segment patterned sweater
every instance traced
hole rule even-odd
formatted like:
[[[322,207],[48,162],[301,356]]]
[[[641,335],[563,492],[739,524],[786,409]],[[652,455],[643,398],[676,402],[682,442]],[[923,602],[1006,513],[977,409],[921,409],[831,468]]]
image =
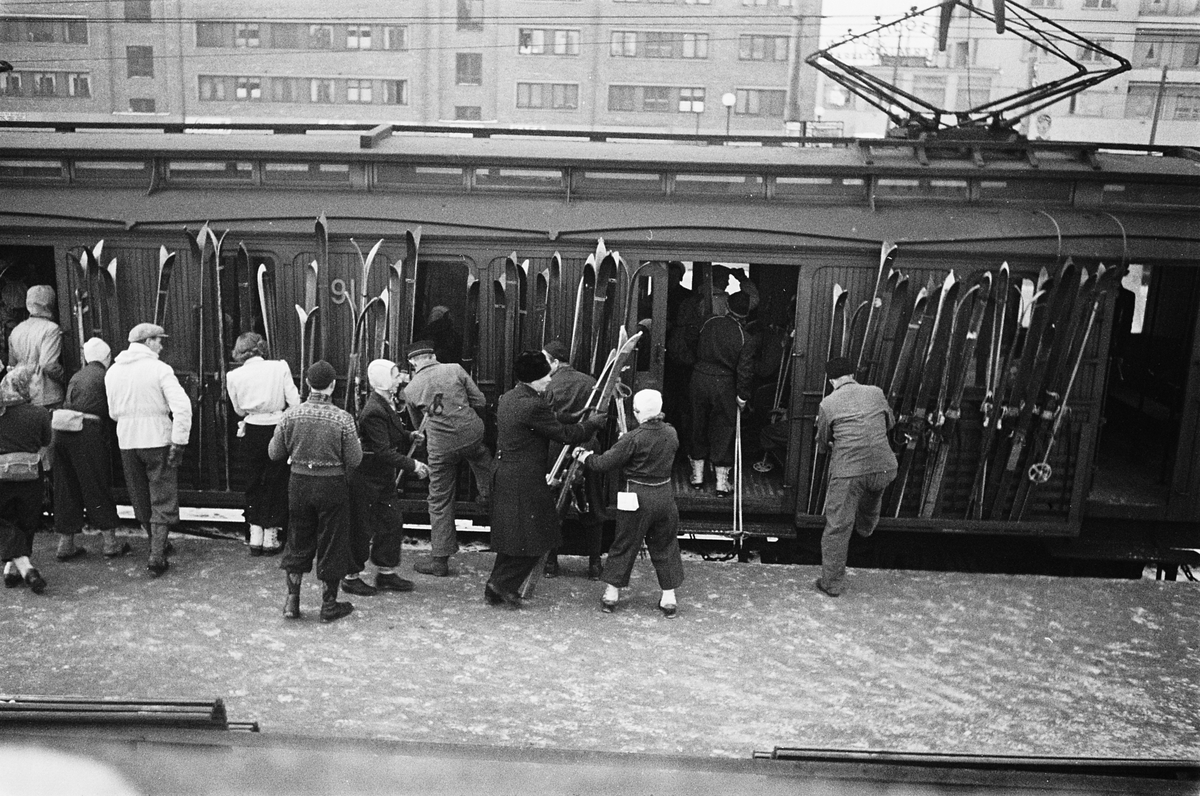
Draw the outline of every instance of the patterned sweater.
[[[269,455],[274,461],[289,457],[292,474],[329,477],[346,475],[360,465],[363,455],[354,419],[349,413],[333,405],[329,396],[313,391],[305,402],[286,411],[277,425],[268,449]]]

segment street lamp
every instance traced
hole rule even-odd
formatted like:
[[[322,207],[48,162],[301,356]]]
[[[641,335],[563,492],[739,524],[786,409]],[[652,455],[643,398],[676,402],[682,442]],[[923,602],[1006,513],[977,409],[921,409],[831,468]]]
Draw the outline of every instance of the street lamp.
[[[732,92],[727,92],[722,95],[721,100],[726,109],[727,115],[726,136],[730,136],[730,128],[732,112],[737,100],[736,95]]]

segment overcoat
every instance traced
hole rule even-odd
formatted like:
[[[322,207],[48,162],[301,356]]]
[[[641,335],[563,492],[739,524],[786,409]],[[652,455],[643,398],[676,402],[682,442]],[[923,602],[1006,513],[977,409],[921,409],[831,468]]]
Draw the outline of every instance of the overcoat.
[[[493,478],[491,522],[491,545],[494,551],[514,556],[538,556],[561,545],[560,518],[556,510],[554,494],[545,479],[548,467],[547,441],[552,440],[567,444],[581,443],[592,436],[595,428],[589,423],[563,425],[542,395],[525,383],[520,383],[499,398],[497,410],[497,463]]]

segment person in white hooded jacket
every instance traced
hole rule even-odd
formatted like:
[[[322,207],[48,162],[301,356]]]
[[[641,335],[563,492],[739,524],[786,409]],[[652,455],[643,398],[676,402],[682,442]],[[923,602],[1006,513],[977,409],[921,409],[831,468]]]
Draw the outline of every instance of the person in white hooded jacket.
[[[169,528],[179,521],[177,470],[190,436],[192,405],[171,367],[158,358],[167,336],[162,326],[141,322],[128,335],[129,347],[118,355],[104,376],[110,417],[117,423],[117,435],[126,481],[136,518],[148,531],[150,538],[150,554],[147,567],[153,577],[160,575],[168,569],[166,556]]]

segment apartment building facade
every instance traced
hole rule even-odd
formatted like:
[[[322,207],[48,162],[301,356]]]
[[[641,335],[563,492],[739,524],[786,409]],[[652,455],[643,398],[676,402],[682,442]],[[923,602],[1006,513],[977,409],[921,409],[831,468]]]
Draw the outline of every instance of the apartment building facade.
[[[265,120],[278,121],[378,121],[431,124],[454,122],[542,128],[768,133],[783,132],[785,120],[812,120],[817,76],[802,60],[817,45],[821,0],[408,0],[399,14],[397,4],[374,0],[268,2],[264,0],[103,0],[99,2],[40,3],[0,2],[0,57],[15,68],[0,77],[0,117],[109,120],[132,115],[175,121]]]

